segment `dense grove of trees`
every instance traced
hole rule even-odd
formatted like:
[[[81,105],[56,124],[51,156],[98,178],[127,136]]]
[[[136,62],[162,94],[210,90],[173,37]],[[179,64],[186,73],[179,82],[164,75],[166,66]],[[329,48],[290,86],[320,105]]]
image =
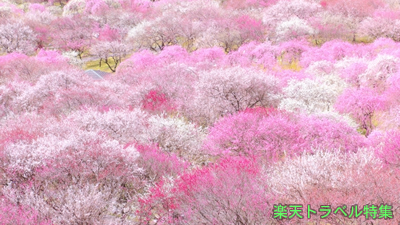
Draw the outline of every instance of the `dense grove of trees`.
[[[397,224],[400,220],[400,54],[400,3],[390,0],[158,0],[31,0],[27,1],[9,0],[0,3],[0,224],[275,224],[327,223],[332,224],[370,224],[373,220],[364,216],[347,218],[336,213],[322,220],[319,215],[307,219],[305,212],[309,203],[314,210],[326,204],[334,208],[345,205],[349,214],[351,205],[391,205],[394,217],[388,220],[378,219],[379,224]],[[274,219],[273,211],[278,204],[303,204],[303,219]],[[97,81],[84,72],[90,61],[113,72]]]

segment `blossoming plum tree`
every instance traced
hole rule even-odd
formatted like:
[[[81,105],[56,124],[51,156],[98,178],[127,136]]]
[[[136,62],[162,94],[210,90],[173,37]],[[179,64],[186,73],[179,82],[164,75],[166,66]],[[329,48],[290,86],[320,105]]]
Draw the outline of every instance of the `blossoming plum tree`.
[[[106,41],[100,42],[99,42],[91,46],[91,54],[95,56],[100,59],[100,67],[103,60],[104,62],[112,72],[115,72],[117,67],[121,62],[123,58],[127,56],[130,52],[131,48],[127,45],[118,41],[113,41],[111,42]]]
[[[288,86],[283,89],[284,94],[284,98],[281,102],[279,106],[281,108],[290,111],[301,111],[310,113],[317,112],[330,111],[337,98],[345,88],[346,84],[335,76],[326,75],[326,76],[315,79],[305,79],[300,81],[294,80],[289,81]]]
[[[141,204],[140,215],[141,222],[146,223],[150,221],[155,221],[159,223],[207,223],[230,224],[241,223],[261,224],[269,217],[272,211],[272,203],[275,197],[271,194],[259,167],[253,161],[248,159],[231,157],[220,161],[216,164],[199,169],[192,172],[185,173],[172,184],[165,181],[160,183],[152,189],[149,195],[140,200]],[[153,208],[158,210],[152,213]]]
[[[369,204],[379,205],[397,201],[398,197],[396,193],[398,190],[398,171],[383,166],[381,159],[377,158],[372,149],[361,149],[356,153],[349,153],[345,154],[325,149],[321,149],[312,155],[304,154],[298,158],[280,163],[267,170],[268,184],[279,198],[276,200],[282,204],[290,204],[294,201],[304,205],[310,204],[312,209],[318,209],[322,202],[327,205],[331,205],[332,211],[339,206],[347,205],[346,213],[350,215],[350,208],[356,201],[360,211],[362,206]],[[364,216],[356,218],[355,217],[349,218],[342,216],[336,217],[329,217],[322,219],[318,216],[314,216],[310,221],[318,222],[327,221],[345,223],[351,221],[359,223],[365,220]],[[301,220],[297,218],[298,222],[307,220],[306,217]],[[393,208],[394,214],[398,209]]]
[[[6,143],[2,152],[2,159],[4,171],[10,183],[3,191],[7,198],[30,206],[38,210],[42,219],[50,218],[61,223],[66,222],[80,222],[87,221],[103,223],[112,218],[115,213],[124,213],[121,209],[125,207],[131,197],[141,186],[141,170],[137,165],[136,161],[139,155],[136,149],[132,146],[125,148],[115,140],[111,139],[100,130],[92,131],[82,130],[70,124],[62,128],[61,124],[53,121],[53,124],[40,131],[45,133],[28,143],[23,140],[16,140]],[[73,200],[76,194],[80,195],[80,201]]]
[[[355,119],[358,124],[359,122],[360,128],[364,131],[366,136],[368,136],[374,128],[374,125],[372,120],[375,112],[382,110],[386,107],[385,100],[383,97],[376,93],[373,89],[367,88],[363,88],[359,89],[346,89],[341,96],[338,97],[335,107],[340,113],[347,113],[351,115]]]
[[[399,3],[392,0],[189,0],[185,1],[173,0],[9,0],[0,2],[0,224],[240,224],[365,223],[370,221],[336,216],[323,221],[317,216],[302,220],[272,221],[273,206],[277,204],[310,204],[315,211],[322,204],[331,204],[332,208],[346,204],[391,204],[395,215],[399,214],[400,131],[400,54],[396,24],[400,20]],[[91,63],[97,59],[115,73],[97,79],[89,76],[82,70],[96,67]],[[398,217],[381,223],[398,223]],[[373,43],[350,43],[350,41],[368,42],[375,39]]]
[[[32,29],[24,24],[20,21],[11,21],[5,24],[0,24],[0,52],[5,53],[18,52],[22,53],[29,54],[33,53],[36,47],[37,42],[36,35]]]
[[[196,116],[205,118],[207,123],[215,121],[220,116],[240,111],[249,108],[258,106],[267,107],[276,107],[280,99],[280,83],[278,79],[271,75],[266,74],[251,68],[232,67],[234,68],[218,69],[200,74],[199,82],[196,86],[197,97],[194,102],[196,109]]]
[[[315,116],[295,115],[290,113],[278,112],[272,112],[268,115],[248,112],[240,112],[236,114],[222,118],[211,127],[203,148],[208,154],[215,155],[220,157],[226,155],[237,155],[241,156],[254,157],[264,164],[270,164],[283,159],[299,155],[305,152],[313,152],[315,148],[334,148],[342,150],[344,152],[353,152],[364,145],[364,141],[354,128],[348,126],[344,121],[338,120],[324,116]]]
[[[78,15],[72,18],[66,17],[62,17],[53,21],[51,24],[52,32],[51,30],[52,45],[61,50],[66,51],[74,51],[78,52],[79,58],[82,58],[82,55],[90,46],[94,37],[94,29],[95,27],[92,20],[83,17]]]

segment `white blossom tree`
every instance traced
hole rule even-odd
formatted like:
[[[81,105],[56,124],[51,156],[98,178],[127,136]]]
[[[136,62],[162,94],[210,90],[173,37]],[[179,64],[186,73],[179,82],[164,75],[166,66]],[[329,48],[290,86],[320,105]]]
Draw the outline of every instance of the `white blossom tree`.
[[[280,22],[277,26],[275,30],[277,40],[282,41],[284,41],[301,37],[315,34],[316,32],[306,21],[297,17],[293,16],[288,20]]]
[[[91,47],[91,54],[99,58],[100,58],[100,67],[103,60],[106,65],[107,65],[112,72],[115,72],[117,67],[121,62],[123,58],[127,56],[130,52],[131,50],[130,46],[125,43],[124,43],[117,41],[108,42],[104,41],[105,42],[100,42],[96,44]]]
[[[322,112],[327,111],[331,111],[333,105],[338,97],[346,87],[346,83],[337,77],[333,75],[327,75],[317,79],[307,79],[299,81],[297,80],[291,80],[288,86],[283,89],[284,95],[284,99],[280,102],[279,108],[291,111],[295,111],[298,110],[309,113]]]
[[[280,81],[273,76],[257,70],[249,68],[233,67],[234,68],[217,69],[204,72],[199,75],[199,82],[196,86],[196,90],[197,96],[194,102],[195,112],[198,116],[206,118],[209,122],[214,120],[221,116],[246,109],[258,106],[267,107],[276,107],[280,99]]]
[[[175,117],[168,117],[161,115],[156,115],[149,118],[149,127],[147,131],[148,133],[147,135],[149,140],[158,144],[163,150],[168,152],[172,152],[181,157],[192,162],[197,162],[201,159],[200,148],[202,143],[206,136],[206,133],[204,129],[192,123],[184,121],[183,118]]]
[[[0,51],[4,53],[19,52],[27,54],[32,54],[36,47],[36,36],[32,29],[25,25],[19,21],[15,21],[13,22],[9,22],[5,24],[0,24]]]

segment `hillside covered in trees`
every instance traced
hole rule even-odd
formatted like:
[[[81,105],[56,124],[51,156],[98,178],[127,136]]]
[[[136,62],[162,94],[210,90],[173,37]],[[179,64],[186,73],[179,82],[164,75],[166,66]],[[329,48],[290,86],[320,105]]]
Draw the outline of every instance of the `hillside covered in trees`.
[[[165,224],[188,225],[341,224],[399,224],[400,218],[400,42],[400,2],[392,0],[69,0],[0,0],[0,224]]]

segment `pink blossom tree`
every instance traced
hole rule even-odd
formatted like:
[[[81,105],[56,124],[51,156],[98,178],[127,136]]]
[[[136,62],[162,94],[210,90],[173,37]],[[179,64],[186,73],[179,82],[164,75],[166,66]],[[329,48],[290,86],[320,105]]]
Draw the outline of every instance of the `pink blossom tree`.
[[[52,71],[67,70],[71,69],[71,66],[67,63],[67,59],[55,51],[48,51],[41,49],[35,57],[29,57],[25,55],[17,53],[8,54],[0,57],[0,66],[1,70],[0,72],[1,76],[0,80],[0,84],[5,84],[10,81],[26,82],[32,85],[36,83],[41,75],[48,73]]]
[[[356,88],[360,88],[361,86],[361,82],[360,75],[364,73],[368,67],[366,63],[362,62],[354,62],[347,67],[342,69],[340,69],[340,75],[342,79],[343,79],[348,83],[352,85],[352,86]]]
[[[214,68],[221,63],[222,63],[225,58],[226,55],[223,49],[219,47],[215,47],[211,48],[207,48],[199,49],[195,51],[190,54],[191,61],[195,66],[197,68],[201,70],[205,70],[209,69]]]
[[[192,61],[190,56],[186,50],[179,46],[169,46],[157,55],[155,55],[148,51],[137,52],[121,64],[114,79],[130,86],[134,92],[130,92],[129,100],[131,105],[135,107],[139,104],[145,110],[154,114],[164,111],[168,113],[179,111],[184,112],[188,111],[189,105],[193,101],[194,93],[193,91],[195,82],[198,80],[198,74],[196,70],[193,66],[197,61]]]
[[[314,62],[324,60],[334,63],[342,59],[347,56],[350,57],[355,55],[358,49],[353,45],[347,42],[339,40],[333,40],[324,43],[320,48],[309,48],[309,50],[304,52],[301,56],[302,56],[300,62],[303,67],[307,67]]]
[[[144,169],[144,174],[145,178],[150,184],[154,184],[167,177],[174,177],[180,174],[188,169],[188,164],[182,160],[174,154],[167,153],[154,146],[150,146],[136,145],[140,155],[137,162],[140,167]]]
[[[52,31],[51,30],[52,45],[58,49],[65,51],[74,51],[78,52],[79,58],[82,58],[82,54],[88,49],[91,44],[94,37],[93,31],[95,27],[91,20],[78,16],[72,17],[74,18],[63,17],[53,21],[51,25]]]
[[[200,79],[196,89],[197,97],[194,102],[196,109],[195,116],[204,117],[208,123],[212,122],[221,116],[243,110],[249,108],[258,106],[269,107],[276,107],[280,98],[280,84],[278,79],[271,75],[265,74],[263,72],[250,68],[232,67],[234,68],[218,69],[209,71],[199,75]]]
[[[121,7],[135,13],[136,14],[144,15],[144,14],[152,12],[153,8],[150,6],[152,6],[151,1],[139,0],[118,0],[118,1],[121,5]]]
[[[362,88],[360,89],[346,89],[341,96],[338,97],[335,107],[340,113],[347,113],[351,115],[360,126],[367,137],[370,134],[374,127],[373,120],[374,113],[385,108],[385,99],[374,91],[373,89],[367,88]]]
[[[171,105],[171,100],[167,98],[166,94],[161,91],[162,90],[152,89],[144,96],[141,102],[142,106],[142,108],[146,110],[154,113],[163,112],[170,112],[174,111],[176,107],[172,104]]]
[[[356,151],[358,147],[363,146],[363,138],[353,128],[348,126],[344,121],[335,119],[325,116],[297,116],[293,114],[280,112],[273,112],[269,115],[254,113],[241,112],[234,115],[225,117],[215,123],[211,128],[203,148],[206,153],[219,156],[227,155],[236,155],[254,157],[260,162],[264,164],[270,164],[276,161],[296,156],[305,152],[312,152],[316,149],[321,148],[332,148],[339,149],[345,152]]]
[[[281,59],[278,59],[281,65],[285,66],[286,65],[297,64],[303,57],[308,52],[312,49],[307,42],[303,39],[304,40],[293,40],[281,43],[278,48],[277,50],[278,54],[277,55]]]
[[[0,222],[4,224],[29,224],[48,225],[52,224],[51,221],[47,220],[43,220],[38,217],[38,212],[28,206],[23,205],[19,204],[19,205],[14,203],[8,199],[2,197],[0,201],[1,201],[0,206]]]
[[[388,129],[390,130],[384,131],[378,131],[371,134],[370,141],[371,145],[375,150],[375,152],[384,163],[388,165],[393,166],[398,168],[400,165],[400,157],[399,153],[400,153],[399,148],[400,134],[398,130]]]
[[[367,17],[373,13],[375,9],[381,8],[384,4],[381,0],[375,0],[361,1],[359,0],[351,2],[351,3],[344,0],[325,0],[320,3],[328,10],[340,15],[343,17],[342,21],[349,29],[352,35],[352,41],[355,42],[356,40],[356,33],[358,29],[360,22]]]
[[[272,69],[276,64],[276,57],[278,53],[278,46],[273,45],[269,42],[260,43],[256,42],[250,42],[239,47],[237,51],[230,52],[225,59],[225,65],[232,66],[239,65],[243,67],[253,66],[255,64],[267,69]]]
[[[120,40],[121,39],[121,35],[119,31],[119,30],[113,28],[106,24],[104,27],[100,28],[99,29],[99,35],[97,39],[100,41],[108,41],[108,42]]]
[[[223,6],[229,8],[227,9],[241,10],[252,9],[256,9],[269,6],[270,5],[275,3],[277,1],[275,0],[248,0],[244,1],[236,0],[220,0]]]
[[[379,124],[381,129],[388,130],[392,129],[396,129],[398,128],[400,124],[400,120],[399,113],[398,113],[400,101],[399,100],[400,91],[399,80],[400,77],[398,73],[396,73],[388,78],[386,82],[387,89],[383,92],[383,98],[386,100],[387,106],[386,110],[380,114],[378,118],[381,123]]]
[[[379,93],[383,93],[387,88],[388,84],[387,79],[399,71],[398,63],[400,59],[397,57],[390,55],[382,54],[378,54],[377,57],[368,63],[368,66],[364,73],[360,74],[359,77],[362,86],[371,88],[375,89]]]
[[[27,25],[33,30],[36,35],[38,48],[44,48],[49,46],[51,39],[50,41],[51,22],[57,19],[57,15],[49,10],[50,9],[46,9],[44,5],[40,4],[31,4],[29,7],[30,10],[24,14],[24,18],[26,25]]]
[[[231,157],[220,161],[216,164],[185,173],[176,180],[173,184],[165,181],[161,182],[151,190],[150,195],[140,200],[141,206],[139,213],[141,222],[146,223],[153,221],[163,224],[170,223],[208,223],[227,224],[244,223],[258,224],[262,223],[269,217],[272,210],[272,203],[275,197],[271,194],[260,169],[252,160],[241,158],[235,158]]]

